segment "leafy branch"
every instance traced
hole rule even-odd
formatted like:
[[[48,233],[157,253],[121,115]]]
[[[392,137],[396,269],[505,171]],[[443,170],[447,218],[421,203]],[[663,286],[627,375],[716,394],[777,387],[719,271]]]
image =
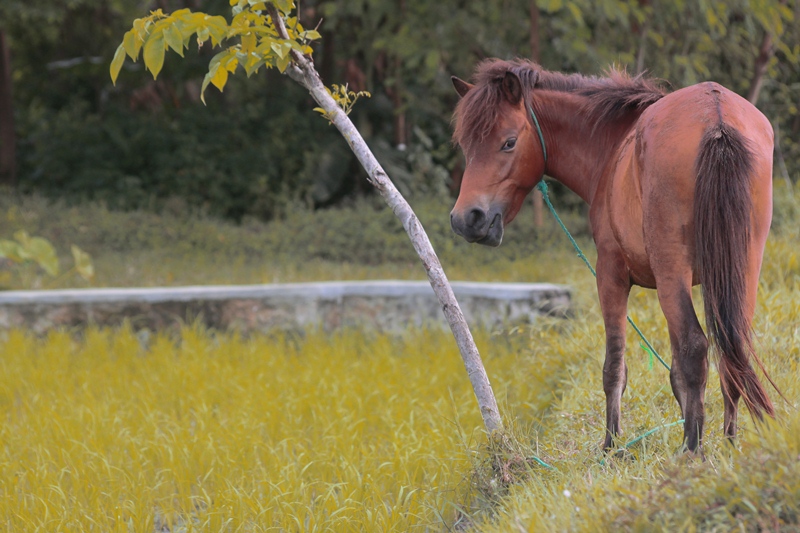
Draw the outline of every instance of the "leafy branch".
[[[371,94],[367,91],[360,91],[358,92],[350,91],[347,84],[343,85],[333,84],[331,89],[326,88],[328,93],[345,113],[347,115],[349,115],[357,100],[362,97],[370,98]],[[315,107],[314,110],[322,114],[322,116],[332,122],[335,116],[335,113],[332,114],[321,107]]]
[[[92,280],[95,272],[91,256],[75,245],[70,246],[73,259],[73,267],[59,276],[60,270],[60,263],[55,249],[51,243],[45,238],[30,235],[24,231],[19,231],[14,234],[14,240],[0,239],[0,259],[5,259],[13,264],[21,266],[30,265],[36,265],[47,274],[53,278],[53,284],[75,272],[88,282]]]
[[[242,66],[248,77],[262,68],[277,68],[281,72],[285,71],[291,60],[290,51],[310,56],[313,51],[309,43],[320,38],[319,31],[304,29],[296,17],[287,17],[294,7],[294,0],[282,0],[271,2],[286,19],[288,26],[284,37],[279,36],[271,17],[266,14],[266,2],[250,0],[230,0],[233,16],[230,25],[223,16],[212,16],[184,8],[167,15],[160,9],[151,12],[149,16],[135,19],[132,27],[125,35],[115,54],[110,66],[110,73],[113,83],[117,80],[126,56],[135,62],[141,53],[147,70],[156,78],[162,69],[166,52],[171,49],[182,57],[194,37],[199,48],[210,40],[212,47],[222,46],[223,42],[238,38],[238,42],[217,53],[211,60],[201,88],[201,98],[205,103],[204,92],[210,83],[222,91],[227,83],[228,76]]]

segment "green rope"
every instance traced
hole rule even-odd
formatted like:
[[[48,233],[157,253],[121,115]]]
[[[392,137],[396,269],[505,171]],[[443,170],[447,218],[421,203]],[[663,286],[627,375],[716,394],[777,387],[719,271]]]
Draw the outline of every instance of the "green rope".
[[[529,103],[528,108],[531,116],[535,125],[541,145],[543,153],[543,158],[546,166],[547,160],[547,152],[542,130],[540,126],[539,122],[535,114],[531,105]]]
[[[545,181],[541,180],[536,187],[541,191],[545,202],[551,212],[562,229],[569,239],[578,255],[590,270],[594,277],[597,277],[596,272],[567,228],[557,213],[550,199],[548,191],[548,187]],[[628,322],[646,345],[648,353],[652,356],[654,355],[658,360],[668,371],[671,370],[670,365],[666,363],[656,350],[630,317],[626,316]]]
[[[683,419],[677,421],[657,427],[648,431],[636,438],[630,441],[623,446],[624,449],[627,449],[639,442],[645,438],[660,430],[675,426],[683,423],[686,421]]]
[[[681,419],[674,422],[662,425],[647,431],[623,445],[623,447],[617,451],[626,450],[645,439],[647,437],[661,430],[676,426],[684,423],[685,419]],[[532,460],[538,464],[550,470],[557,470],[557,469],[536,456],[531,456],[527,458]],[[599,462],[603,467],[606,464],[604,459]]]
[[[539,464],[539,465],[551,470],[556,470],[556,468],[549,464],[544,461],[538,457],[536,456],[532,456],[528,458]]]

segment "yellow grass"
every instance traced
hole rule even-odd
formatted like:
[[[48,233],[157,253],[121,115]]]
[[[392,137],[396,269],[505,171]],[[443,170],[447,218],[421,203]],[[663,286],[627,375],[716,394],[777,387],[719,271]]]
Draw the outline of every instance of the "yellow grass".
[[[175,341],[163,334],[151,339],[147,347],[129,330],[113,332],[90,329],[80,339],[58,332],[41,339],[13,331],[0,346],[0,443],[0,527],[12,531],[152,531],[156,529],[214,531],[401,531],[453,520],[455,506],[463,503],[470,469],[470,454],[481,440],[476,406],[452,340],[442,332],[416,331],[402,337],[346,332],[332,337],[322,334],[243,338],[186,328]],[[498,394],[523,408],[526,417],[536,416],[549,395],[518,376],[536,374],[531,358],[519,360],[513,344],[503,339],[482,339]]]
[[[139,336],[127,329],[51,334],[41,339],[17,330],[0,338],[0,531],[440,531],[470,527],[483,531],[796,531],[800,526],[800,371],[800,266],[797,228],[771,236],[765,258],[756,324],[758,351],[789,403],[770,393],[778,408],[778,422],[759,429],[743,411],[738,449],[732,449],[721,439],[722,409],[717,372],[712,368],[707,395],[705,463],[676,453],[681,443],[682,427],[664,428],[631,447],[627,456],[605,457],[600,451],[604,422],[602,379],[603,332],[593,281],[576,258],[565,264],[563,247],[526,260],[487,265],[472,278],[513,276],[522,280],[546,270],[550,279],[571,284],[576,292],[576,317],[571,320],[541,320],[534,325],[496,334],[478,333],[478,342],[512,437],[506,444],[494,443],[489,454],[472,393],[451,337],[446,332],[417,330],[398,337],[354,331],[242,337],[185,327],[180,333]],[[623,400],[623,435],[619,444],[681,417],[665,370],[645,354],[629,332],[629,385]],[[631,297],[631,314],[666,359],[670,360],[666,326],[653,292],[635,289]],[[535,454],[556,468],[548,470],[530,461]]]

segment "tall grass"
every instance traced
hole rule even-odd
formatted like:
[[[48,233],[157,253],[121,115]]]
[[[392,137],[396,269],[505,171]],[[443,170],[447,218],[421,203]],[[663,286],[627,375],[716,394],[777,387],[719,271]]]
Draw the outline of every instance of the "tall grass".
[[[90,329],[80,336],[57,332],[39,339],[20,331],[11,332],[0,346],[0,527],[12,531],[268,531],[404,531],[453,522],[469,488],[470,455],[482,439],[478,413],[456,349],[446,333],[422,330],[395,337],[351,331],[331,336],[319,334],[240,337],[187,327],[177,336],[157,335],[146,342],[128,329],[114,331]],[[517,379],[520,372],[532,376],[532,385],[553,378],[553,371],[537,379],[533,358],[518,359],[514,341],[484,336],[480,338],[499,395],[534,416],[549,402],[550,393]]]

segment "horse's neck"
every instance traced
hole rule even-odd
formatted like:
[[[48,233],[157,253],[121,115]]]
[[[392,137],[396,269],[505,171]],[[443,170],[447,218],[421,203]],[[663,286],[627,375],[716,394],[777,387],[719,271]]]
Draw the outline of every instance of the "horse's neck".
[[[625,135],[629,130],[630,122],[617,124],[603,124],[594,129],[582,108],[582,97],[573,94],[553,91],[538,91],[532,103],[541,122],[548,154],[547,174],[559,181],[581,197],[587,203],[591,204],[603,173]]]

